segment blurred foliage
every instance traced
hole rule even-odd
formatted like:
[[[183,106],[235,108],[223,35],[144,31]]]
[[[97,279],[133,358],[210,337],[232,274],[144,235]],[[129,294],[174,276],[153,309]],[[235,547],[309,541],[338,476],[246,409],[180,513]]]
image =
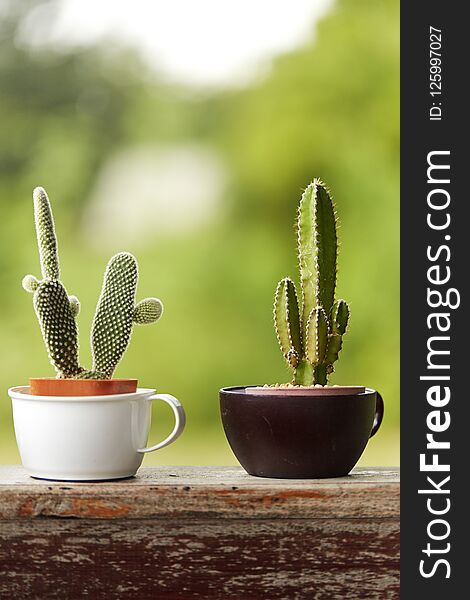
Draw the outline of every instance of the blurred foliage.
[[[26,383],[30,376],[52,376],[29,297],[20,288],[23,274],[39,270],[32,215],[31,190],[36,185],[45,185],[54,204],[65,285],[83,302],[80,320],[83,362],[89,362],[87,336],[109,250],[91,249],[80,234],[81,218],[100,169],[117,150],[139,144],[200,142],[208,145],[224,160],[230,177],[222,217],[198,231],[171,237],[157,236],[138,247],[114,248],[136,252],[141,266],[139,297],[158,294],[166,304],[165,316],[157,326],[137,330],[117,375],[138,377],[142,385],[172,392],[182,400],[188,412],[188,431],[177,444],[145,460],[172,463],[234,463],[219,423],[217,389],[222,386],[282,381],[288,377],[272,328],[272,301],[276,282],[285,275],[297,276],[294,223],[296,207],[302,190],[314,176],[321,176],[333,190],[341,222],[338,295],[349,298],[352,314],[351,324],[332,383],[363,384],[380,389],[386,401],[386,418],[381,432],[368,447],[363,463],[398,463],[399,334],[399,3],[395,0],[340,0],[319,24],[309,44],[275,59],[266,74],[244,89],[203,92],[169,85],[143,65],[132,51],[106,44],[66,51],[48,46],[32,48],[19,42],[18,31],[37,3],[29,1],[3,2],[0,24],[0,205],[0,269],[1,389]],[[16,461],[10,403],[5,393],[0,408],[0,462]],[[170,426],[170,416],[162,415],[154,427],[153,438]]]

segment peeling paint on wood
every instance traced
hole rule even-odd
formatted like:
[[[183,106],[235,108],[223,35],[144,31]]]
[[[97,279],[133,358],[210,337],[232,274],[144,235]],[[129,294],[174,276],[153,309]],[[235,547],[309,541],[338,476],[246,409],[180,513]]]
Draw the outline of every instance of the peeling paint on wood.
[[[237,468],[197,468],[165,467],[141,469],[136,479],[106,483],[62,483],[31,480],[19,467],[0,470],[0,598],[37,599],[56,598],[189,600],[194,598],[251,600],[342,599],[399,599],[399,482],[397,470],[357,470],[348,478],[325,480],[295,481],[252,478]]]
[[[175,514],[179,517],[208,516],[215,514],[220,518],[269,518],[286,516],[290,518],[397,517],[399,510],[398,471],[393,469],[371,470],[357,469],[351,477],[319,480],[290,480],[253,478],[239,468],[161,467],[140,469],[137,478],[104,483],[66,483],[35,480],[27,476],[19,466],[0,470],[0,518],[27,518],[45,516],[87,518],[168,518]]]

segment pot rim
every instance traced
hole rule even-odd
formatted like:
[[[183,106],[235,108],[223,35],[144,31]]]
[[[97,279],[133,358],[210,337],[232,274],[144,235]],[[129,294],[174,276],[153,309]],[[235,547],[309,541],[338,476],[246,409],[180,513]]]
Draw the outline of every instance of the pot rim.
[[[317,398],[330,398],[337,397],[360,396],[368,395],[372,393],[376,393],[375,389],[365,386],[336,386],[344,390],[344,388],[351,387],[351,393],[344,393],[335,394],[331,392],[327,394],[315,393],[315,390],[319,390],[323,388],[311,388],[312,393],[308,393],[309,390],[305,389],[300,393],[292,391],[288,388],[275,388],[269,389],[269,392],[259,393],[254,393],[249,391],[250,388],[265,386],[245,385],[247,386],[232,386],[221,388],[218,393],[223,393],[229,396],[235,396],[246,395],[247,397],[266,398],[272,399],[273,397],[280,398],[292,397],[295,398],[306,398],[310,399]],[[364,392],[353,391],[359,387],[364,388]],[[328,388],[334,391],[334,385]]]
[[[92,379],[71,379],[67,378],[47,377],[30,377],[30,381],[34,380],[35,381],[51,381],[58,382],[66,384],[70,382],[109,382],[138,381],[136,378],[123,378],[101,379],[96,378]]]
[[[137,388],[136,392],[101,395],[91,396],[87,395],[79,396],[43,396],[29,394],[30,386],[17,386],[9,388],[8,393],[12,400],[20,400],[54,402],[85,402],[108,401],[108,402],[129,400],[133,397],[142,398],[153,395],[156,391],[156,389],[148,388]]]

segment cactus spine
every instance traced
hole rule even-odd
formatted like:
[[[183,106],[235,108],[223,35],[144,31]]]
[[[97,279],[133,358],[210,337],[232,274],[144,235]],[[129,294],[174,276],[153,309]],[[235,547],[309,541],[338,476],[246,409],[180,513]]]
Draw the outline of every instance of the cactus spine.
[[[274,306],[274,317],[275,329],[281,350],[289,366],[294,369],[293,383],[298,385],[327,384],[327,377],[333,370],[333,364],[337,359],[342,346],[342,338],[347,328],[349,317],[349,308],[344,300],[335,300],[337,249],[336,216],[332,200],[328,190],[320,180],[316,179],[304,190],[299,206],[297,224],[298,232],[298,248],[301,294],[301,307],[299,307],[295,285],[288,277],[280,281],[276,290]]]
[[[42,281],[31,275],[25,276],[22,283],[25,290],[33,294],[33,303],[51,364],[55,367],[58,378],[110,379],[129,344],[133,323],[142,324],[152,323],[159,319],[163,311],[163,304],[156,298],[148,298],[135,305],[135,299],[138,276],[138,266],[135,257],[128,253],[122,252],[112,257],[106,269],[102,291],[93,322],[91,339],[93,362],[92,370],[85,370],[79,363],[78,328],[75,320],[80,310],[79,300],[74,296],[69,296],[59,278],[60,272],[57,241],[50,203],[44,188],[36,188],[33,193],[35,222],[39,249]]]

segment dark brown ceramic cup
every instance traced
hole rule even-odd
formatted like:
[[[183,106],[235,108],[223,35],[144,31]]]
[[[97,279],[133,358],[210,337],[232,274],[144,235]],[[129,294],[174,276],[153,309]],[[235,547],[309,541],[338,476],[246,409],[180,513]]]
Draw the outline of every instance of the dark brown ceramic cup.
[[[249,474],[263,477],[286,478],[327,478],[347,475],[357,462],[363,452],[368,441],[378,430],[382,421],[384,409],[382,397],[374,390],[366,388],[365,392],[346,395],[310,396],[266,394],[261,395],[250,393],[250,387],[232,387],[220,389],[220,403],[222,423],[229,443],[236,457]]]

